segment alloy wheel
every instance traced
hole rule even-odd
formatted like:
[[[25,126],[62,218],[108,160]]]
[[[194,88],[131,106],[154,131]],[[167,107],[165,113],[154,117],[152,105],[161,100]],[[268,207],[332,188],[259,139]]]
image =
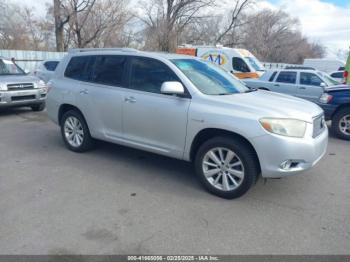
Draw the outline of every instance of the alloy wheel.
[[[72,147],[80,147],[82,144],[84,140],[84,132],[83,127],[79,119],[73,116],[69,116],[65,121],[64,126],[64,134],[67,141]]]
[[[222,147],[218,147],[210,150],[205,154],[202,163],[203,174],[209,183],[216,188],[223,191],[230,191],[234,190],[240,186],[244,178],[245,173],[243,164],[240,158],[230,149]]]

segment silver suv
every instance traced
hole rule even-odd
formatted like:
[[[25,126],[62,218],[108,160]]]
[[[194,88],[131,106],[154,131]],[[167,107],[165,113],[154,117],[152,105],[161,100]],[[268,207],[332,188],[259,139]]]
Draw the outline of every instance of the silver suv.
[[[42,111],[45,107],[46,91],[47,91],[45,83],[37,78],[33,76],[29,76],[16,64],[11,60],[4,58],[0,57],[0,108],[7,107],[18,107],[27,106],[31,107],[33,111]]]
[[[82,50],[71,50],[60,63],[53,78],[49,83],[47,110],[49,117],[60,126],[63,139],[69,149],[76,152],[82,152],[92,148],[95,139],[103,140],[193,162],[199,179],[210,192],[224,198],[235,198],[244,194],[255,182],[258,177],[275,178],[296,174],[311,168],[322,158],[326,151],[328,140],[328,131],[325,123],[322,109],[310,102],[289,96],[265,91],[248,89],[244,84],[229,73],[213,64],[188,56],[142,52],[126,49]]]

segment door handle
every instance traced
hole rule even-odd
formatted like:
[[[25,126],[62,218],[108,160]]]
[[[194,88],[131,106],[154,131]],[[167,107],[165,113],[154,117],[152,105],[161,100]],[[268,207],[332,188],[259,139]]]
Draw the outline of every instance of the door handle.
[[[274,86],[279,87],[281,85],[277,84],[274,84]]]
[[[305,90],[307,88],[303,87],[299,87],[299,89],[301,89]]]
[[[135,103],[136,101],[136,99],[135,98],[131,96],[132,97],[126,97],[125,96],[124,101],[130,103]]]
[[[88,94],[89,93],[88,89],[82,89],[81,91],[80,89],[80,94]]]

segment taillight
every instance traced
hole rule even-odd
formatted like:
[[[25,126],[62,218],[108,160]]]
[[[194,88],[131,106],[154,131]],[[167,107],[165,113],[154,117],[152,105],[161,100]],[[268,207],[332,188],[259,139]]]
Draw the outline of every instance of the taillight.
[[[349,74],[348,71],[344,71],[344,78],[347,79]]]

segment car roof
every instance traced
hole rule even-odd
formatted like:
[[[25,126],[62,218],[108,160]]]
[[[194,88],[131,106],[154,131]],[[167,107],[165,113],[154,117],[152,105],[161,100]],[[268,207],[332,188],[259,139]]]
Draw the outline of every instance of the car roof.
[[[315,72],[317,73],[322,71],[310,69],[293,69],[289,68],[287,69],[268,69],[267,72],[273,72],[288,71],[295,72],[293,71],[304,72],[315,73]]]

